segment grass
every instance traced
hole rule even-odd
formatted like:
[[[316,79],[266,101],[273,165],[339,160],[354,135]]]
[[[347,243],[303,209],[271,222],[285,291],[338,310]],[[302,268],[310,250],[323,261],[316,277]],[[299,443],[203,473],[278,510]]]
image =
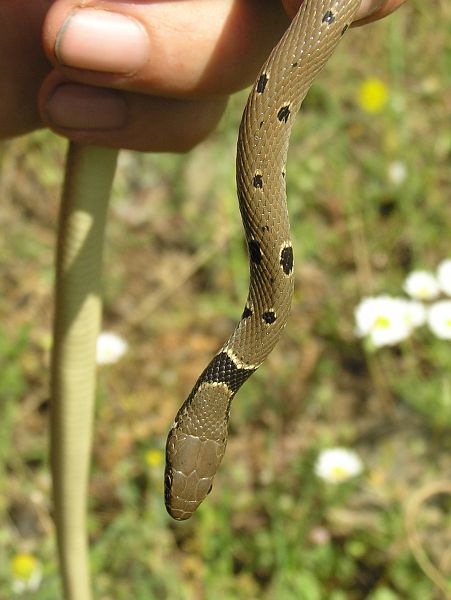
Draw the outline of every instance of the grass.
[[[166,434],[177,409],[204,366],[229,333],[247,294],[247,268],[234,187],[234,145],[245,93],[234,97],[220,128],[210,139],[186,156],[122,154],[109,223],[104,285],[105,293],[104,327],[126,338],[131,349],[121,363],[100,369],[90,502],[91,559],[96,598],[103,600],[197,599],[432,600],[447,597],[415,562],[405,524],[407,506],[417,491],[449,475],[451,412],[449,362],[450,344],[424,331],[400,345],[370,353],[354,334],[353,309],[363,296],[380,293],[400,294],[404,277],[415,268],[432,269],[449,255],[451,56],[451,11],[444,1],[429,6],[416,1],[378,25],[352,32],[312,90],[293,135],[287,177],[296,259],[296,296],[292,317],[280,346],[234,400],[228,449],[210,497],[190,522],[178,525],[167,517],[162,500],[163,452]],[[53,257],[59,192],[65,143],[44,131],[9,143],[2,156],[0,290],[0,598],[11,598],[10,559],[19,552],[31,552],[41,563],[44,577],[38,590],[25,596],[34,600],[61,598],[55,556],[47,449],[49,335],[52,312]],[[425,550],[450,584],[450,496],[435,494],[422,504],[417,515],[418,534]],[[365,462],[365,474],[337,487],[320,481],[312,471],[320,449],[339,445],[353,448]],[[383,111],[369,115],[358,104],[358,88],[367,77],[381,78],[388,90],[388,102]],[[395,162],[404,164],[408,177],[396,185],[386,173]]]

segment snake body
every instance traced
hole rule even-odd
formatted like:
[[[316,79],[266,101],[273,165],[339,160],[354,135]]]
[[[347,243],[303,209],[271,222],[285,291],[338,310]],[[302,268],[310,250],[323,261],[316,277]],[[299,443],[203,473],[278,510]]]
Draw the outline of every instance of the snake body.
[[[285,188],[285,166],[291,129],[297,112],[315,77],[323,67],[351,22],[361,0],[305,0],[292,23],[264,65],[252,89],[242,118],[237,147],[236,175],[238,199],[249,253],[250,283],[248,298],[241,318],[232,334],[199,377],[192,391],[178,412],[168,436],[166,448],[165,501],[168,512],[177,520],[188,519],[210,491],[214,476],[225,452],[231,401],[243,383],[255,372],[278,342],[289,315],[293,291],[293,254]]]
[[[95,392],[95,352],[101,317],[101,295],[100,282],[103,242],[109,195],[116,164],[117,150],[71,144],[68,155],[65,182],[59,222],[55,297],[54,338],[52,354],[51,393],[51,460],[57,541],[66,600],[90,600],[90,588],[87,533],[86,527],[87,491],[91,450]]]
[[[250,287],[246,306],[234,331],[200,376],[188,398],[179,410],[169,434],[166,448],[165,499],[167,509],[174,518],[180,520],[189,518],[209,492],[214,476],[225,451],[231,401],[240,387],[262,363],[278,341],[289,315],[293,288],[293,254],[285,192],[285,165],[291,128],[296,114],[314,78],[326,62],[352,20],[361,0],[304,0],[299,12],[263,67],[251,92],[240,127],[237,157],[237,185],[239,202],[250,258]],[[110,188],[115,169],[116,151],[70,144],[61,212],[57,261],[55,322],[52,358],[51,455],[57,537],[66,600],[89,600],[91,595],[87,554],[86,511],[95,386],[95,346],[101,318],[100,283],[103,235]]]

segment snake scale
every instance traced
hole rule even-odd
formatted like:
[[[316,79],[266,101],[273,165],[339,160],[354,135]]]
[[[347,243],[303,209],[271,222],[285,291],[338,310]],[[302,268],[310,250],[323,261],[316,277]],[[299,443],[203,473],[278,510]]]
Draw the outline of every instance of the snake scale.
[[[241,318],[232,334],[199,377],[192,391],[180,409],[168,437],[166,449],[165,500],[168,512],[178,521],[189,518],[211,489],[214,476],[225,452],[231,401],[242,384],[255,372],[275,346],[288,319],[293,292],[293,255],[285,187],[285,167],[291,130],[295,116],[314,79],[326,62],[349,25],[359,5],[359,0],[305,0],[294,20],[262,68],[250,94],[241,123],[237,147],[236,174],[238,199],[248,247],[250,267],[250,285],[248,299]]]
[[[237,192],[250,258],[250,285],[248,298],[240,320],[232,334],[200,376],[189,396],[180,409],[169,433],[166,449],[165,501],[168,512],[178,521],[189,518],[211,489],[213,478],[224,454],[231,401],[240,387],[262,363],[276,344],[288,319],[293,291],[293,254],[285,192],[285,166],[291,129],[296,114],[313,80],[324,65],[353,19],[361,0],[304,0],[298,13],[263,67],[251,92],[240,127],[237,156]],[[51,433],[51,458],[58,548],[66,600],[90,600],[91,594],[86,527],[87,488],[95,394],[95,346],[101,318],[100,282],[102,249],[108,201],[118,151],[70,143],[60,218],[57,258],[54,340],[52,356]]]

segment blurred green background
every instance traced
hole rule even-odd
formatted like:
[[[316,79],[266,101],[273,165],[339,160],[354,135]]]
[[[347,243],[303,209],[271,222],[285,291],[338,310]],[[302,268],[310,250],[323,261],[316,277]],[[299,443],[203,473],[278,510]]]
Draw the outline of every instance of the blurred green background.
[[[350,32],[307,98],[293,135],[287,173],[288,195],[295,243],[296,287],[293,314],[280,345],[234,400],[228,449],[210,497],[189,522],[176,524],[167,516],[162,497],[163,455],[166,435],[175,414],[201,370],[229,334],[244,305],[249,273],[234,186],[234,157],[237,131],[246,93],[235,95],[217,132],[186,156],[121,154],[107,232],[104,327],[125,338],[130,350],[117,364],[100,367],[89,521],[95,597],[102,600],[204,599],[415,600],[450,598],[436,572],[425,573],[413,556],[406,523],[406,508],[418,492],[451,475],[451,410],[450,341],[436,339],[425,328],[398,346],[371,351],[355,336],[353,309],[364,296],[383,293],[401,294],[404,277],[417,268],[433,269],[450,254],[451,154],[451,7],[445,0],[413,1],[381,23]],[[61,599],[55,554],[48,461],[48,391],[54,245],[65,143],[45,131],[7,143],[2,150],[0,240],[0,598],[10,599],[17,574],[17,556],[31,555],[43,573],[37,589],[21,595],[34,600]],[[420,545],[444,579],[451,583],[451,495],[431,493],[414,515]],[[314,475],[315,459],[323,449],[342,445],[356,452],[365,465],[362,475],[335,485]]]

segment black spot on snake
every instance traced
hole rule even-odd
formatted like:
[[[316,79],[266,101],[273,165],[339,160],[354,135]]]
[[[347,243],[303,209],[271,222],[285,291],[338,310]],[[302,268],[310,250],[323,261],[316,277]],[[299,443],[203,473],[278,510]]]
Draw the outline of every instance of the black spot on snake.
[[[259,126],[260,130],[262,126],[263,126],[264,122],[265,121],[260,121]]]
[[[280,263],[285,274],[290,275],[293,270],[293,249],[290,245],[282,249],[280,256]]]
[[[264,92],[269,78],[268,77],[264,72],[259,78],[258,80],[256,89],[257,93],[262,93]]]
[[[266,324],[271,324],[275,322],[277,317],[276,316],[275,312],[272,310],[270,310],[263,313],[262,316],[263,319]]]
[[[261,230],[264,231],[269,231],[269,226],[267,225],[265,225],[261,227]]]
[[[222,383],[226,384],[229,390],[235,393],[250,376],[255,370],[255,368],[248,369],[244,368],[239,368],[228,355],[227,353],[221,352],[214,357],[199,379],[198,383]]]
[[[335,21],[335,17],[332,11],[328,10],[324,15],[322,19],[322,22],[325,23],[330,24],[334,22]]]
[[[253,313],[252,309],[247,306],[246,306],[242,314],[242,319],[245,319],[251,317]]]
[[[262,255],[260,245],[258,241],[254,240],[250,240],[248,243],[249,253],[251,261],[256,264],[260,264],[262,259]]]
[[[349,28],[349,24],[346,24],[343,28],[341,32],[341,35],[345,35],[344,34],[347,30]]]
[[[263,179],[261,174],[256,174],[253,178],[253,186],[256,188],[263,188]]]
[[[279,110],[277,114],[277,117],[280,122],[284,121],[286,124],[291,113],[289,105],[283,105]]]
[[[296,68],[297,67],[299,63],[297,61],[291,64],[292,69],[293,68]]]

